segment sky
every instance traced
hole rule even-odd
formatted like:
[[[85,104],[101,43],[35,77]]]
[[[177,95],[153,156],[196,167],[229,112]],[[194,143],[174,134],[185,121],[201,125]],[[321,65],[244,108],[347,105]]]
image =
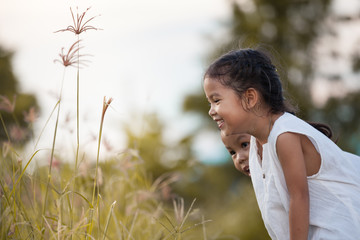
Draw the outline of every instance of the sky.
[[[183,0],[179,1],[167,0],[119,0],[97,1],[84,0],[72,1],[26,0],[0,0],[0,45],[14,52],[13,69],[19,81],[21,92],[36,94],[41,110],[41,114],[36,126],[37,132],[30,148],[50,148],[54,129],[55,115],[51,115],[59,95],[62,79],[64,80],[58,144],[59,149],[74,148],[75,140],[74,133],[76,125],[76,69],[67,67],[65,71],[62,65],[54,62],[63,47],[65,52],[76,40],[75,34],[68,32],[54,32],[72,25],[70,7],[76,15],[91,7],[85,15],[85,20],[97,16],[89,24],[102,30],[91,30],[81,34],[81,53],[88,55],[83,58],[90,61],[87,66],[80,69],[80,141],[82,146],[88,145],[90,150],[95,152],[103,100],[104,96],[114,99],[105,117],[103,134],[114,150],[119,152],[124,141],[121,124],[127,122],[140,129],[143,120],[140,115],[156,111],[167,124],[166,136],[170,141],[193,129],[196,122],[184,117],[181,111],[181,104],[185,95],[200,90],[203,71],[206,66],[206,56],[212,49],[212,38],[219,38],[223,32],[221,23],[227,20],[230,10],[229,2],[222,0],[212,0],[210,5],[208,0]],[[42,129],[44,130],[37,145],[36,141]]]
[[[123,123],[128,123],[141,134],[144,120],[141,116],[146,113],[157,112],[166,125],[165,138],[168,142],[175,141],[197,127],[199,123],[193,118],[184,115],[180,108],[185,95],[198,91],[201,87],[202,75],[207,65],[206,58],[218,40],[226,36],[224,26],[229,19],[231,12],[229,1],[221,0],[108,0],[104,1],[86,0],[57,1],[41,0],[0,0],[0,45],[14,52],[13,69],[19,81],[22,92],[36,94],[41,110],[41,114],[36,125],[35,137],[29,145],[29,154],[40,148],[50,149],[54,129],[55,115],[50,115],[58,99],[62,78],[64,83],[60,122],[57,145],[57,149],[68,149],[70,156],[74,150],[76,142],[76,72],[76,68],[66,68],[64,76],[64,67],[58,63],[54,63],[63,47],[65,52],[77,39],[72,32],[54,32],[73,24],[70,10],[81,13],[90,7],[84,19],[96,16],[89,24],[102,30],[90,30],[81,34],[81,52],[90,63],[80,70],[80,143],[82,150],[93,156],[96,155],[98,133],[104,96],[114,99],[106,115],[103,132],[104,140],[112,150],[102,152],[111,154],[122,151],[124,147]],[[321,104],[329,95],[344,94],[323,78],[323,73],[332,70],[350,72],[349,65],[342,67],[337,63],[320,60],[317,67],[319,76],[313,87],[314,99]],[[199,135],[194,146],[203,158],[216,160],[224,149],[217,133],[206,132]],[[351,54],[357,38],[353,37],[359,26],[337,26],[341,36],[337,43],[347,54]],[[337,0],[333,6],[334,10],[347,13],[359,10],[359,0],[348,0],[346,5],[343,1]],[[332,40],[321,39],[319,51],[327,52],[329,44],[334,45]],[[348,76],[349,83],[354,84],[358,82],[353,76]]]

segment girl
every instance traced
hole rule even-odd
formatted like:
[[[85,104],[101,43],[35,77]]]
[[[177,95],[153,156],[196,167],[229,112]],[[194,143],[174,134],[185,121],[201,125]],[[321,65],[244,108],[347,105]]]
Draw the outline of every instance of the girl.
[[[221,134],[221,138],[223,143],[230,154],[232,158],[235,168],[247,176],[250,176],[249,162],[249,158],[250,140],[251,136],[247,134],[241,134],[231,135],[227,136],[223,134]]]
[[[304,121],[291,114],[294,110],[284,101],[282,86],[276,70],[267,55],[258,50],[248,49],[229,52],[210,65],[204,76],[204,90],[207,98],[211,105],[209,113],[224,135],[231,135],[243,133],[251,134],[249,163],[253,185],[263,219],[271,239],[317,239],[359,239],[360,233],[360,157],[343,151],[332,141],[326,136]]]
[[[221,134],[221,138],[224,145],[230,154],[234,164],[234,166],[237,170],[250,177],[249,158],[250,142],[251,136],[248,134],[243,134],[227,135]],[[331,139],[332,134],[331,130],[327,125],[316,123],[309,123],[314,127],[325,135]]]

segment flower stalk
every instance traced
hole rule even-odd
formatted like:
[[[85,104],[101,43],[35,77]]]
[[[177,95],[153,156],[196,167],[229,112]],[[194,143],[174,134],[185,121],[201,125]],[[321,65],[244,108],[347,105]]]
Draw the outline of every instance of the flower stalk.
[[[103,106],[100,124],[99,133],[98,145],[96,162],[95,173],[93,189],[92,200],[91,204],[94,208],[95,194],[96,191],[97,193],[97,198],[96,202],[97,202],[96,206],[98,205],[99,197],[99,193],[98,174],[99,158],[100,154],[100,150],[102,134],[103,126],[105,115],[106,112],[108,108],[113,100],[111,97],[107,101],[105,96],[103,102]],[[91,235],[93,224],[93,215],[94,209],[90,209],[90,216],[89,223],[88,232],[87,236]]]
[[[68,31],[73,33],[77,36],[77,40],[73,46],[76,50],[75,50],[68,56],[71,60],[77,53],[77,78],[76,85],[77,91],[76,124],[76,141],[77,143],[75,161],[75,167],[74,172],[75,176],[73,188],[73,192],[76,192],[76,182],[78,166],[79,159],[80,137],[80,118],[79,114],[80,110],[80,75],[80,48],[79,44],[80,40],[80,34],[89,30],[102,30],[93,26],[88,23],[98,16],[92,17],[84,21],[86,13],[90,10],[89,6],[80,16],[77,10],[76,18],[71,7],[70,10],[73,22],[73,25],[70,25],[64,29],[60,29],[54,33],[60,32],[64,32]],[[70,227],[71,229],[74,221],[74,217],[71,213],[71,220]],[[74,193],[72,196],[71,206],[73,206],[74,198]],[[77,45],[76,49],[74,46]]]

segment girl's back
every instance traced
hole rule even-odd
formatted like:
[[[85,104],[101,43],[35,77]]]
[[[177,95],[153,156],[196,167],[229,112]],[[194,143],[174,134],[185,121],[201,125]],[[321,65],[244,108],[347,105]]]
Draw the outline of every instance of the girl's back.
[[[307,136],[320,155],[321,161],[319,171],[313,175],[308,177],[308,183],[310,199],[310,216],[309,239],[358,239],[360,235],[360,157],[343,151],[334,143],[324,135],[307,123],[289,113],[284,113],[275,123],[268,139],[268,143],[263,145],[263,161],[261,162],[258,157],[255,139],[252,139],[250,153],[250,166],[254,188],[264,221],[270,235],[274,239],[289,239],[289,224],[288,220],[289,206],[289,196],[281,165],[278,159],[276,148],[276,144],[278,136],[286,132],[290,132]]]

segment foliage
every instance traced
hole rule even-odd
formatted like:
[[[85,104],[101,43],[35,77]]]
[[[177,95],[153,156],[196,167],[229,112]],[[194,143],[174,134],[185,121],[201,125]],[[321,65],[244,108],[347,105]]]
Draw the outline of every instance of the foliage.
[[[357,100],[360,92],[359,88],[344,89],[346,77],[350,74],[358,74],[359,47],[355,46],[349,56],[342,54],[339,45],[330,44],[325,51],[326,57],[332,59],[338,65],[348,65],[353,72],[346,72],[342,75],[338,73],[333,73],[332,69],[326,68],[329,73],[324,73],[328,84],[335,87],[342,86],[338,90],[345,93],[329,98],[325,104],[320,106],[315,103],[311,88],[316,80],[316,67],[323,61],[329,61],[316,50],[323,46],[319,45],[321,38],[330,38],[334,43],[338,36],[339,29],[355,23],[359,20],[360,16],[352,16],[342,15],[331,9],[331,5],[334,1],[327,0],[309,1],[299,1],[283,0],[279,1],[261,0],[251,1],[232,1],[232,16],[226,26],[228,34],[221,38],[220,43],[213,43],[217,45],[209,56],[209,62],[231,49],[242,47],[260,47],[264,48],[273,55],[273,59],[278,68],[285,90],[286,98],[299,108],[298,116],[309,121],[320,121],[330,125],[333,129],[335,135],[339,136],[338,144],[346,150],[359,153],[359,144],[356,136],[359,132],[358,126],[355,122],[357,118]],[[190,94],[185,98],[183,105],[184,111],[197,112],[210,121],[210,117],[206,117],[208,108],[203,99],[204,95],[201,88],[197,92]],[[344,108],[342,103],[346,103],[348,113],[346,117],[347,124],[333,113],[341,113]],[[355,44],[360,38],[360,34],[353,34]]]
[[[56,112],[56,117],[52,146],[50,150],[43,150],[37,149],[37,143],[31,156],[26,158],[21,150],[22,145],[17,145],[9,135],[7,131],[7,123],[1,118],[2,125],[8,141],[1,143],[2,150],[0,158],[0,238],[5,239],[152,239],[206,239],[206,226],[207,220],[194,208],[196,204],[194,199],[189,206],[185,206],[185,202],[181,197],[167,198],[167,190],[175,178],[172,174],[166,173],[154,179],[145,167],[145,162],[136,149],[132,148],[127,149],[121,154],[106,160],[100,159],[101,138],[105,114],[112,100],[104,98],[98,141],[98,148],[96,162],[92,163],[84,153],[80,160],[79,142],[79,75],[80,57],[79,34],[85,31],[98,29],[86,24],[95,17],[82,21],[88,9],[82,14],[77,16],[77,22],[71,9],[74,26],[59,31],[69,31],[77,34],[78,39],[69,49],[66,55],[62,48],[59,62],[65,66],[62,82],[64,82],[66,66],[77,65],[77,144],[74,168],[62,159],[60,154],[62,150],[57,148],[56,143],[62,95],[62,86],[59,92],[59,98],[49,118]],[[15,105],[4,95],[1,107],[10,113],[14,113]],[[35,165],[45,161],[49,157],[48,165]],[[7,65],[5,72],[11,73],[11,66]],[[28,114],[25,119],[37,120]],[[17,118],[13,117],[12,121],[17,123]],[[38,155],[45,152],[45,157]],[[173,201],[173,207],[168,203]]]
[[[298,115],[305,120],[323,122],[331,126],[338,141],[339,146],[345,150],[360,154],[359,124],[356,122],[359,117],[359,90],[353,89],[348,89],[349,94],[329,98],[325,105],[321,106],[316,105],[311,94],[311,89],[316,78],[315,72],[318,62],[323,60],[317,50],[319,39],[330,35],[333,40],[337,38],[337,23],[341,22],[354,23],[359,20],[359,16],[339,16],[331,8],[332,1],[328,0],[306,1],[280,0],[281,1],[262,0],[234,1],[232,3],[232,16],[224,25],[227,31],[223,36],[219,36],[214,43],[215,47],[208,55],[208,64],[223,53],[236,48],[257,47],[263,48],[271,54],[284,84],[286,98],[299,108]],[[183,110],[201,116],[203,123],[200,127],[208,132],[212,122],[208,114],[208,106],[202,89],[197,89],[183,100]],[[219,180],[225,182],[236,177],[236,172],[218,166],[217,170],[212,173],[210,177],[204,177],[204,181],[201,181],[201,186],[206,186],[214,178],[222,175],[222,171],[226,171],[227,180]],[[330,44],[327,50],[331,58],[336,58],[344,64],[348,58],[340,55],[339,45]],[[261,233],[256,237],[247,235],[244,239],[259,239],[268,235],[263,230],[261,217],[257,214],[247,215],[255,218]],[[358,73],[359,49],[354,45],[350,65],[354,73]],[[220,205],[224,207],[230,205],[234,207],[231,212],[241,212],[248,206],[232,204],[227,198],[221,197]],[[343,86],[340,81],[347,76],[327,75],[328,83],[337,76],[336,86]],[[233,217],[233,222],[240,226],[242,217]],[[250,195],[246,198],[239,193],[237,201],[246,199],[245,203],[250,199]],[[213,185],[212,192],[217,191],[218,187],[227,189],[225,185],[219,186]],[[244,232],[237,232],[237,236],[243,236]],[[217,126],[213,123],[212,128],[214,132]],[[231,232],[235,233],[236,229],[232,227]],[[206,196],[211,202],[212,196]],[[239,179],[246,186],[244,179]],[[223,196],[223,192],[219,196]]]
[[[194,198],[202,211],[205,219],[211,219],[211,222],[206,223],[206,231],[208,236],[213,236],[209,239],[269,239],[268,235],[261,220],[254,193],[249,178],[236,171],[232,164],[231,159],[227,160],[228,164],[220,165],[209,165],[201,163],[195,156],[191,149],[193,143],[189,137],[186,137],[172,146],[164,141],[164,128],[160,119],[154,114],[144,115],[145,123],[139,134],[129,126],[125,128],[128,138],[127,148],[136,147],[143,157],[144,165],[148,171],[150,176],[157,177],[165,173],[172,174],[171,184],[165,187],[161,188],[163,193],[164,201],[169,203],[172,199],[180,197],[184,198],[186,202],[191,202]]]
[[[0,239],[68,239],[84,239],[87,235],[86,229],[90,212],[93,207],[91,203],[93,184],[95,176],[95,165],[83,160],[78,176],[74,176],[74,171],[68,163],[58,162],[53,167],[51,179],[51,193],[48,198],[45,215],[40,214],[44,203],[44,196],[48,171],[46,166],[37,166],[32,173],[25,171],[20,161],[15,158],[15,154],[10,152],[5,156],[1,158],[1,173],[0,235]],[[163,204],[163,194],[161,190],[167,185],[166,181],[171,178],[171,174],[153,181],[147,174],[143,161],[139,157],[136,150],[129,149],[120,156],[101,162],[98,169],[99,175],[97,182],[99,202],[94,214],[95,224],[91,238],[100,239],[180,239],[180,236],[191,236],[195,239],[202,239],[202,227],[195,227],[204,223],[198,212],[191,208],[185,209],[184,206],[177,212]],[[76,177],[79,184],[76,192],[72,191],[71,186]],[[74,227],[70,228],[71,216],[70,211],[74,211],[75,221]],[[72,205],[70,200],[73,193],[75,197]],[[190,231],[182,233],[186,228],[191,228]],[[46,224],[41,228],[42,219]]]
[[[0,129],[0,142],[5,141],[11,141],[18,144],[26,142],[32,135],[32,122],[33,118],[25,118],[31,114],[35,114],[38,108],[35,96],[30,94],[20,93],[17,79],[13,71],[11,63],[13,55],[13,53],[5,50],[0,45],[0,118],[3,123]]]
[[[316,117],[318,121],[324,122],[328,122],[332,128],[337,130],[335,134],[334,139],[342,149],[360,155],[360,127],[358,119],[360,119],[360,94],[357,92],[348,94],[339,101],[339,99],[334,97],[329,99],[321,112],[314,112],[314,116]]]

